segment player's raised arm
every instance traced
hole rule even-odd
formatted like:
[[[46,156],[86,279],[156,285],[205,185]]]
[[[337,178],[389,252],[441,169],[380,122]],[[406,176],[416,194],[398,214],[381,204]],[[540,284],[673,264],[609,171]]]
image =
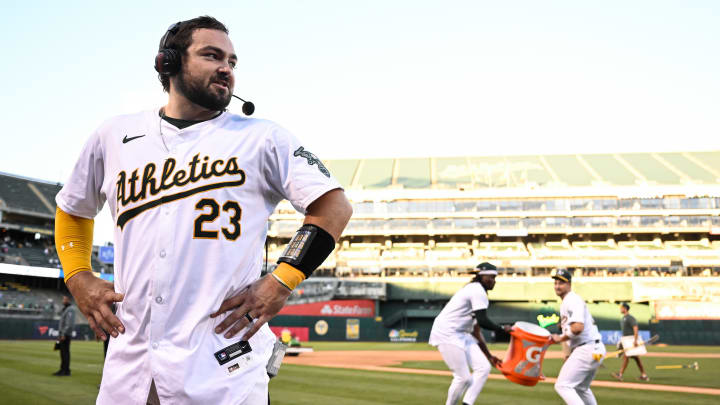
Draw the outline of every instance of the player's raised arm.
[[[329,256],[352,214],[352,208],[342,189],[334,189],[322,195],[308,206],[303,226],[298,231],[279,260],[279,265],[273,273],[258,280],[242,293],[224,301],[221,306],[211,317],[215,317],[225,312],[235,308],[215,329],[216,333],[224,333],[226,338],[232,337],[249,324],[253,324],[242,340],[247,340],[282,309],[293,289],[310,275]]]

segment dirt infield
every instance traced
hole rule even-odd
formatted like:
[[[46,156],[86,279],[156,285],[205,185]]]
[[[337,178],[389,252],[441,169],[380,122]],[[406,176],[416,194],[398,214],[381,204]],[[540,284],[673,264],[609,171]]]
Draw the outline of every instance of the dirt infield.
[[[433,370],[392,367],[399,365],[406,361],[443,361],[438,351],[360,351],[324,351],[304,353],[296,357],[286,357],[283,363],[326,367],[358,369],[362,370],[418,374],[451,376],[450,371],[442,370]],[[593,381],[592,386],[660,391],[694,393],[720,396],[720,389],[653,384],[647,384],[603,381]],[[688,358],[720,358],[720,354],[716,353],[648,353],[647,357]],[[562,352],[546,352],[546,358],[561,358]],[[492,373],[489,378],[503,380],[503,376]],[[547,378],[541,383],[554,383],[556,378]],[[497,355],[503,355],[505,352],[493,352]]]

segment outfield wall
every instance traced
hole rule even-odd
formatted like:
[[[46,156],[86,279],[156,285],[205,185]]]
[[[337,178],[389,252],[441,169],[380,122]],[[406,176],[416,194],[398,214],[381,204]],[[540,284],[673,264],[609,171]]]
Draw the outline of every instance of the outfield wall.
[[[0,339],[37,339],[54,340],[58,338],[59,334],[58,328],[59,320],[49,319],[34,319],[12,318],[0,318]],[[78,339],[87,340],[94,339],[94,333],[90,328],[88,324],[79,324],[75,323],[73,338]]]
[[[294,333],[302,332],[308,341],[368,341],[427,342],[434,318],[433,314],[435,310],[422,309],[423,303],[409,303],[377,302],[379,313],[398,313],[398,304],[404,304],[406,317],[397,318],[393,323],[388,323],[383,315],[367,317],[280,315],[273,319],[269,324],[279,330],[290,326]],[[659,334],[661,343],[677,345],[689,344],[698,345],[720,345],[720,320],[663,320],[657,321],[649,319],[650,309],[649,305],[633,305],[631,311],[638,319],[640,329],[652,335]],[[58,321],[50,319],[34,319],[0,318],[0,339],[56,339],[58,335]],[[549,317],[556,313],[553,307],[541,304],[523,303],[491,303],[489,314],[490,318],[499,323],[512,323],[519,320],[538,323],[537,315]],[[616,305],[606,303],[589,305],[601,331],[619,332],[619,316]],[[87,324],[75,324],[75,339],[89,340],[95,337]],[[485,338],[492,342],[491,334],[484,330]],[[548,326],[548,330],[555,331],[556,326]]]
[[[680,344],[720,345],[720,281],[716,278],[668,277],[660,278],[578,278],[573,283],[573,289],[585,299],[599,329],[603,332],[606,341],[614,341],[620,333],[620,321],[619,302],[630,302],[632,314],[638,320],[639,328],[646,335],[659,334],[661,343]],[[277,327],[306,327],[308,340],[366,340],[370,341],[409,340],[411,336],[418,342],[427,341],[434,319],[450,297],[469,281],[470,277],[456,278],[378,278],[387,284],[387,300],[373,300],[372,308],[375,318],[339,317],[318,311],[311,313],[298,312],[293,315],[286,314],[276,317],[270,324]],[[518,321],[537,323],[559,314],[560,299],[554,294],[551,278],[512,278],[498,277],[495,289],[488,293],[492,303],[487,313],[498,324],[511,324]],[[317,322],[326,322],[328,330],[315,333],[314,329]],[[349,339],[347,329],[356,327],[360,330]],[[314,303],[317,308],[324,307],[324,303]],[[487,338],[493,340],[488,332],[484,332]],[[552,332],[557,326],[547,326]]]

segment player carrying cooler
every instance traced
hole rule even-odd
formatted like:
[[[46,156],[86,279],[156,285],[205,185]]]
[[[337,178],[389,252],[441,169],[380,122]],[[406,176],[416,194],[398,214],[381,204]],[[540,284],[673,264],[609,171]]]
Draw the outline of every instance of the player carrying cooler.
[[[234,87],[234,68],[238,60],[224,24],[210,17],[200,17],[172,25],[161,39],[155,66],[169,101],[165,107],[109,119],[90,136],[70,177],[57,196],[56,241],[67,285],[95,333],[106,340],[105,329],[111,337],[97,404],[263,404],[268,402],[268,378],[265,368],[276,340],[266,323],[282,308],[293,288],[312,273],[332,251],[353,211],[340,186],[321,163],[290,133],[272,122],[226,113]],[[259,278],[268,219],[281,199],[288,199],[306,218],[273,274]],[[115,224],[115,285],[97,278],[89,271],[94,217],[107,201]],[[116,317],[111,311],[112,302],[118,302]]]
[[[472,405],[481,391],[488,377],[492,365],[497,367],[502,361],[490,353],[480,331],[480,327],[494,331],[498,334],[505,334],[510,330],[511,326],[500,327],[487,318],[489,303],[487,291],[494,288],[497,271],[494,265],[484,262],[475,267],[475,277],[452,297],[435,319],[430,333],[429,344],[437,347],[447,365],[453,374],[453,379],[448,391],[446,405],[456,405],[458,400],[463,396],[463,404]]]
[[[562,298],[561,311],[561,326],[562,334],[553,334],[552,338],[555,343],[569,341],[571,353],[562,366],[555,385],[555,389],[567,405],[596,405],[597,402],[590,388],[591,383],[597,371],[601,364],[606,351],[600,334],[589,311],[585,302],[579,295],[572,291],[572,275],[567,269],[558,269],[553,277],[555,293]]]

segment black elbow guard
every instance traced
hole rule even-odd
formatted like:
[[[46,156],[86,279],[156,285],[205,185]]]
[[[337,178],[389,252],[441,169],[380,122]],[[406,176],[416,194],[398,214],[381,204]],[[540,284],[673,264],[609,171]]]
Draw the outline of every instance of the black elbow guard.
[[[328,232],[317,226],[312,224],[304,224],[296,233],[287,246],[285,250],[278,260],[278,262],[284,262],[303,272],[308,279],[316,268],[319,267],[335,248],[335,242],[332,236]]]

